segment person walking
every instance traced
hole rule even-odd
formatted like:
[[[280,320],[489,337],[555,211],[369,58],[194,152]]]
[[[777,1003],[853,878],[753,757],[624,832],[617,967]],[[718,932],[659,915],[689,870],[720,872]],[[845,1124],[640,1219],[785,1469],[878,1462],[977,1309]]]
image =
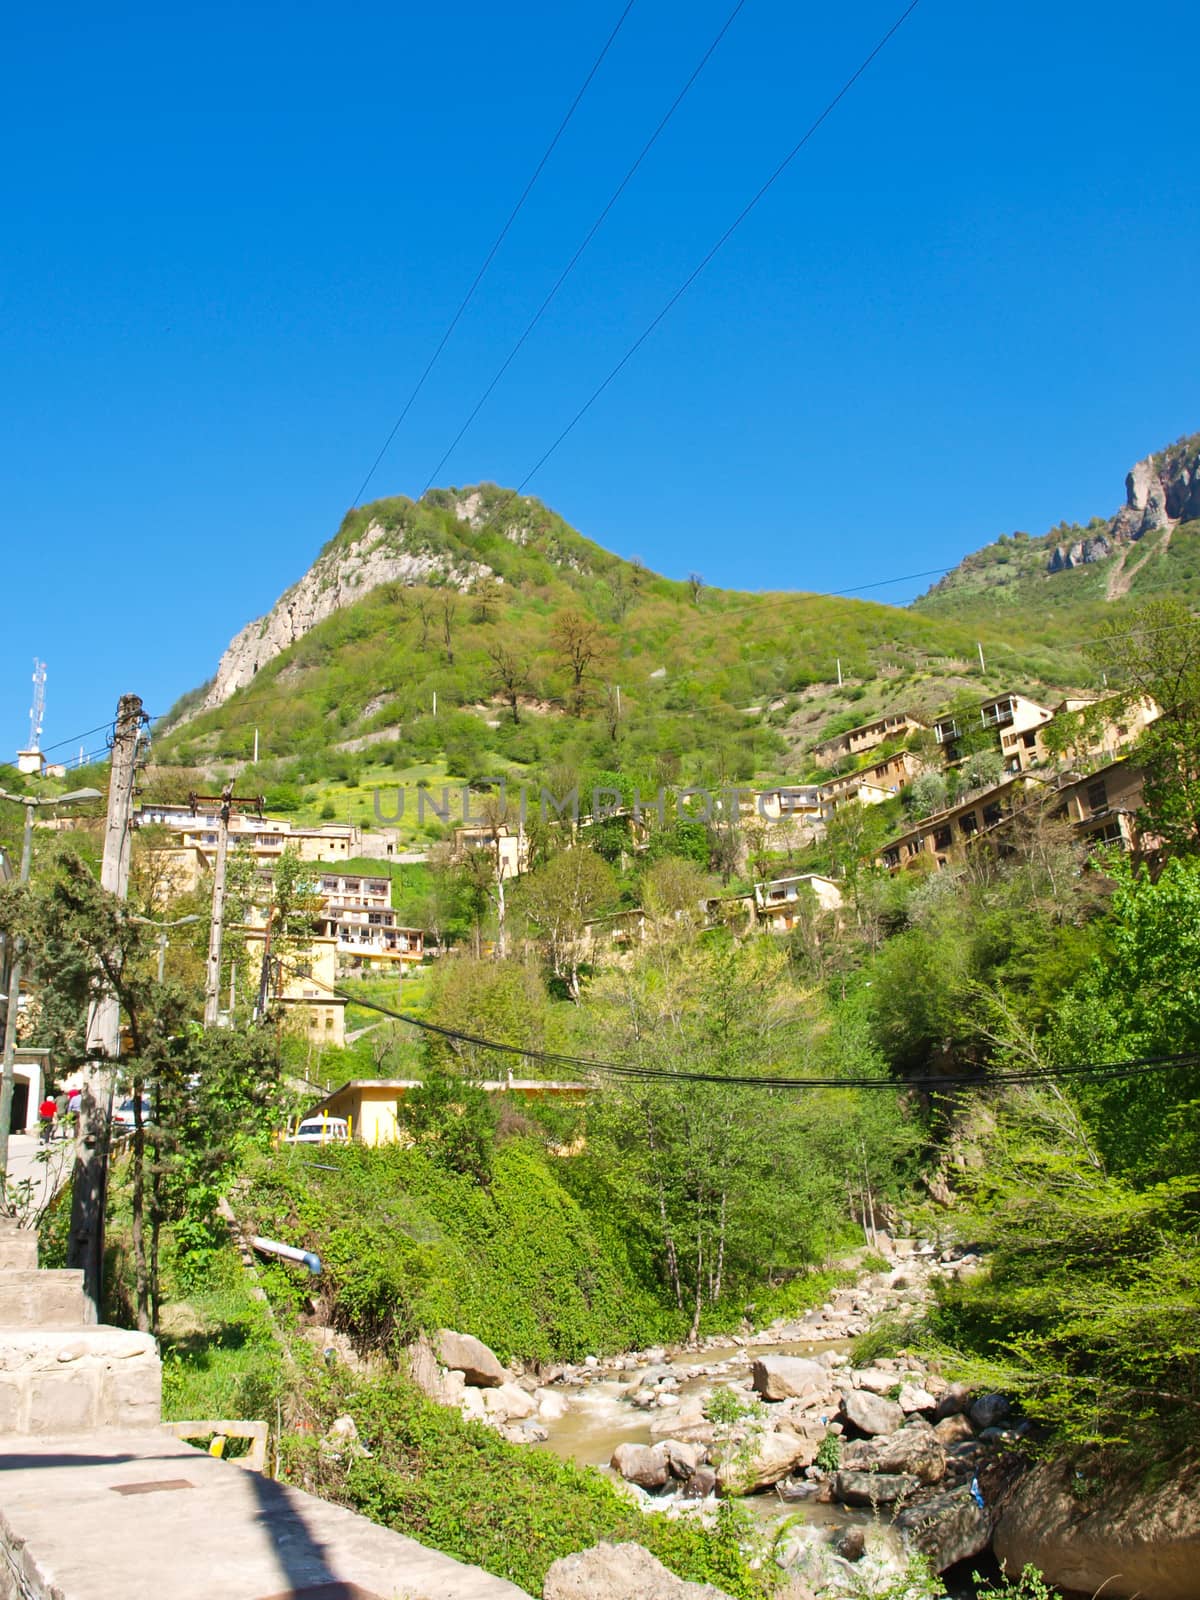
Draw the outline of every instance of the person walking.
[[[52,1137],[57,1109],[55,1100],[47,1094],[39,1107],[40,1139],[41,1143],[49,1143]]]

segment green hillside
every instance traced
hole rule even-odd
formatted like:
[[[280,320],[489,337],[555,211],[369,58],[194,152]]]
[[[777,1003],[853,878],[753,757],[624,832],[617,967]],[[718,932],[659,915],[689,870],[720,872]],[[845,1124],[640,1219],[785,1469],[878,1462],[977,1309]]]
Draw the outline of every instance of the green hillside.
[[[1074,634],[1093,634],[1098,623],[1112,613],[1112,606],[1171,593],[1192,603],[1200,602],[1200,522],[1190,522],[1152,534],[1132,546],[1120,547],[1107,559],[1050,574],[1047,567],[1054,548],[1102,533],[1107,524],[1095,522],[1085,528],[1063,526],[1035,539],[1021,534],[1005,535],[966,558],[955,570],[913,604],[919,613],[970,627],[1011,617],[1018,637],[1029,644],[1074,643]]]
[[[259,781],[276,807],[312,817],[364,820],[369,783],[468,780],[492,774],[618,771],[631,782],[683,784],[794,778],[810,768],[805,750],[820,737],[897,705],[931,712],[963,689],[981,694],[1012,686],[1035,694],[1073,685],[1087,676],[1079,650],[1037,620],[947,615],[813,593],[752,594],[669,580],[586,540],[540,502],[488,487],[376,502],[353,513],[322,553],[316,572],[322,583],[329,559],[357,545],[435,558],[437,565],[419,584],[385,583],[331,615],[269,662],[224,704],[188,717],[198,693],[177,706],[155,744],[160,762],[215,772],[244,769],[259,729],[261,760],[246,781]],[[465,497],[479,496],[471,522],[459,515]],[[976,641],[984,641],[988,672],[979,673]]]

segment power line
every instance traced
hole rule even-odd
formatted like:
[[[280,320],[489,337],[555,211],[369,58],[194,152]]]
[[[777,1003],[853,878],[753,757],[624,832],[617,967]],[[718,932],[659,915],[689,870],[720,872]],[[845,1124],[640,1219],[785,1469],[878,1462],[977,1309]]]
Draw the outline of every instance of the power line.
[[[770,190],[916,9],[921,0],[910,0],[909,4],[888,29],[776,167],[625,352],[519,484],[515,493],[519,494],[565,440]]]
[[[573,254],[481,395],[429,476],[421,493],[426,493],[562,287],[594,237],[700,75],[747,0],[737,1],[696,66],[589,228]]]
[[[742,1088],[892,1091],[919,1088],[935,1091],[953,1087],[1028,1086],[1069,1079],[1095,1081],[1146,1075],[1200,1065],[1200,1052],[1144,1057],[1115,1062],[1086,1063],[1050,1068],[964,1075],[920,1075],[898,1079],[867,1077],[765,1077],[761,1075],[710,1073],[679,1069],[659,1069],[518,1045],[495,1040],[405,1014],[309,977],[310,981],[340,999],[443,1038],[497,1053],[511,1055],[552,1065],[635,1081],[710,1083]]]
[[[517,201],[494,241],[404,405],[370,468],[350,503],[352,507],[357,505],[457,326],[548,161],[633,7],[635,0],[628,0]]]
[[[810,125],[663,306],[514,489],[508,492],[478,531],[481,535],[493,528],[508,506],[521,495],[527,485],[555,452],[787,169],[916,9],[921,0],[911,0],[908,4]]]
[[[45,754],[68,745],[81,743],[95,734],[107,730],[111,730],[113,726],[112,719],[109,720],[95,727],[45,747],[41,753]]]

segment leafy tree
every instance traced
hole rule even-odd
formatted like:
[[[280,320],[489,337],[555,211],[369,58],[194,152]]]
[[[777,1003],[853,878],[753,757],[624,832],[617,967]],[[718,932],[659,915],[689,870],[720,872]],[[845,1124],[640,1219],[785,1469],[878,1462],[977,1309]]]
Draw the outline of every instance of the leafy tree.
[[[549,968],[574,1002],[580,1000],[580,967],[583,956],[583,937],[586,921],[615,898],[616,880],[611,866],[592,850],[576,844],[555,857],[524,881],[522,903],[528,920],[539,935]]]
[[[1144,827],[1174,850],[1193,852],[1200,848],[1200,620],[1175,596],[1144,603],[1133,615],[1108,622],[1091,652],[1094,661],[1121,685],[1121,699],[1129,705],[1152,700],[1163,714],[1144,731],[1137,745],[1137,758],[1145,773]]]
[[[556,617],[550,631],[551,648],[570,674],[570,700],[575,716],[582,715],[587,693],[585,681],[607,653],[608,642],[599,624],[577,609],[566,609]]]
[[[418,1145],[426,1148],[432,1159],[449,1170],[468,1176],[485,1185],[490,1180],[496,1116],[491,1099],[482,1087],[466,1078],[454,1077],[434,1066],[426,1070],[421,1084],[408,1090],[398,1103],[399,1121]]]

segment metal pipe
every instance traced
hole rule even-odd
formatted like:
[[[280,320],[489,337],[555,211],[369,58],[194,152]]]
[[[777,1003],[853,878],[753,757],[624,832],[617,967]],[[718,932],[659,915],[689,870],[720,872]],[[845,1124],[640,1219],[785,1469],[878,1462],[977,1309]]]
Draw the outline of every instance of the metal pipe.
[[[320,1259],[315,1253],[304,1251],[298,1248],[258,1236],[253,1236],[250,1241],[252,1247],[262,1253],[272,1254],[303,1265],[314,1275],[321,1275],[322,1267]]]

